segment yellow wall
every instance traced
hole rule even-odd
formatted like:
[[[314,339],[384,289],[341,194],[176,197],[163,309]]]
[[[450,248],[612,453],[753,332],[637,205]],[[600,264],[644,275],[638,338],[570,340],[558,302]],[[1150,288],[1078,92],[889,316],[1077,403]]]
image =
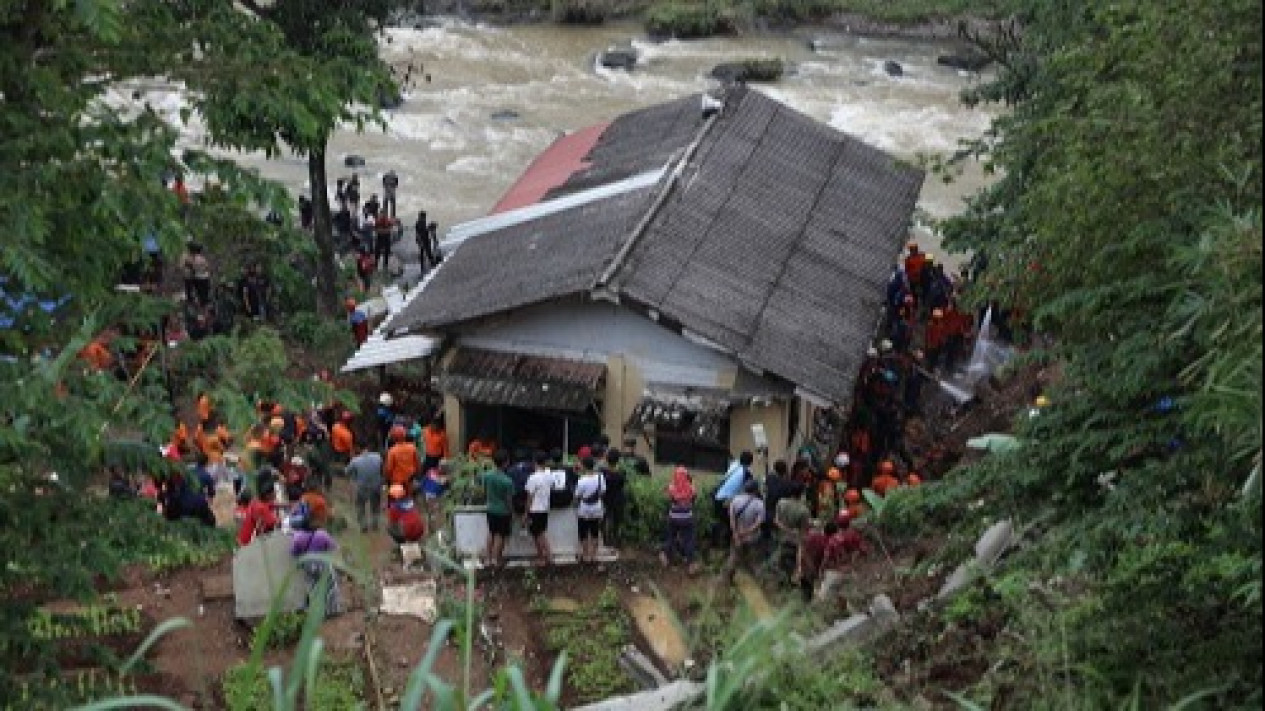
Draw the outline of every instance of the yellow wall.
[[[455,397],[450,395],[443,395],[443,410],[445,421],[445,428],[448,438],[449,451],[454,455],[465,452],[464,446],[465,438],[462,406],[460,401]]]
[[[729,448],[735,456],[746,449],[755,452],[755,444],[750,425],[758,423],[763,424],[769,445],[769,467],[774,460],[786,458],[787,427],[788,423],[788,402],[773,402],[767,405],[747,406],[734,407],[731,411]],[[764,463],[757,453],[756,469],[762,471]]]
[[[608,357],[604,396],[602,408],[603,432],[616,447],[620,446],[624,436],[623,427],[642,396],[644,385],[643,377],[639,369],[620,355],[613,354]],[[639,437],[637,452],[644,456],[649,456],[649,450],[644,440]]]

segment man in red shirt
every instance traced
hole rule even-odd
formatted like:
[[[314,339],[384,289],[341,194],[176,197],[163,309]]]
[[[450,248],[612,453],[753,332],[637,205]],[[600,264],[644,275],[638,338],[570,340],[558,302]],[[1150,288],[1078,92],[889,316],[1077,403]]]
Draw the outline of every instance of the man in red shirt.
[[[922,271],[926,262],[926,254],[921,252],[917,244],[911,241],[907,246],[908,253],[904,260],[905,273],[910,287],[919,302],[923,301],[922,278]]]
[[[394,484],[388,488],[387,525],[387,532],[398,545],[409,542],[419,541],[425,534],[425,527],[414,500],[408,496],[405,487],[399,484]]]
[[[260,486],[259,496],[249,504],[239,529],[237,540],[239,545],[246,546],[258,535],[272,531],[279,526],[279,520],[274,510],[275,506],[275,487],[270,481]]]
[[[801,541],[794,579],[798,582],[805,605],[812,601],[814,589],[821,573],[821,568],[825,558],[826,549],[830,538],[839,530],[835,522],[828,522],[825,527],[824,531],[812,527]]]
[[[859,533],[851,527],[851,517],[845,509],[836,516],[834,523],[835,532],[827,537],[821,565],[821,581],[817,596],[817,601],[828,601],[837,596],[836,590],[841,586],[846,568],[855,562],[858,557],[866,553],[866,546],[864,540]]]

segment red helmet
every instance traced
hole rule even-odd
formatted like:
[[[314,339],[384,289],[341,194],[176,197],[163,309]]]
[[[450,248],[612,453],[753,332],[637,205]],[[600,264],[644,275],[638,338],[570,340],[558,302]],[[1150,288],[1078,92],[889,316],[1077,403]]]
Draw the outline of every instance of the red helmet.
[[[855,504],[860,502],[861,496],[858,490],[854,488],[849,488],[844,495],[844,501],[850,504]]]
[[[404,440],[406,436],[406,429],[401,425],[394,425],[391,429],[389,433],[390,438],[392,441],[399,442]]]
[[[895,468],[893,463],[889,460],[883,460],[879,466],[879,470],[883,473],[889,474],[893,472]]]
[[[916,302],[914,296],[910,295],[906,295],[903,300],[903,304],[912,305]]]

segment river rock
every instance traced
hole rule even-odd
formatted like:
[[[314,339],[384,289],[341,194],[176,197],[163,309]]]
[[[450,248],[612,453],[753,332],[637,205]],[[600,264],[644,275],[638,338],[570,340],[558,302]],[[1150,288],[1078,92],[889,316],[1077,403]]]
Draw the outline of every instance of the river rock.
[[[637,51],[629,46],[628,48],[611,48],[604,51],[599,55],[598,61],[603,67],[628,71],[633,69],[637,61]]]
[[[710,71],[710,76],[725,83],[744,82],[774,82],[781,78],[784,71],[783,62],[779,59],[751,59],[743,61],[720,63]]]
[[[519,113],[513,110],[505,109],[493,113],[489,116],[492,120],[503,121],[515,120],[521,117]]]
[[[965,71],[978,72],[990,64],[992,60],[988,56],[978,52],[968,51],[937,56],[937,64]]]
[[[893,60],[886,60],[883,65],[884,70],[889,76],[898,77],[903,75],[903,68],[901,64]]]
[[[364,157],[356,154],[350,154],[344,157],[344,165],[347,167],[362,167],[366,165],[366,161]]]

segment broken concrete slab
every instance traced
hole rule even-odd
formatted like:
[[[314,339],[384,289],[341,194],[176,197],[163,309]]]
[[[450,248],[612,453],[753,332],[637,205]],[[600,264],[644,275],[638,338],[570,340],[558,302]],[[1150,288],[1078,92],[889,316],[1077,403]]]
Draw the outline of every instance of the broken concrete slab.
[[[873,636],[880,628],[868,614],[856,614],[834,624],[806,642],[805,650],[809,655],[830,648],[853,648],[859,646]]]
[[[413,569],[422,567],[423,551],[420,543],[407,543],[399,545],[399,551],[401,558],[403,568],[408,569]]]
[[[675,621],[673,613],[660,598],[641,595],[636,595],[629,600],[628,610],[639,632],[649,645],[651,654],[668,670],[678,670],[688,655],[688,645]]]
[[[625,696],[615,697],[576,708],[575,711],[667,711],[684,706],[701,696],[705,691],[705,687],[702,683],[685,680],[679,680],[659,688]]]
[[[954,595],[969,585],[973,580],[975,576],[973,563],[963,563],[956,568],[944,582],[936,595],[936,600],[943,600]]]
[[[633,645],[625,645],[621,652],[618,660],[621,667],[642,689],[654,689],[667,685],[667,680],[650,659],[643,654]]]
[[[382,614],[417,617],[430,624],[437,617],[437,585],[432,579],[407,584],[384,586],[381,591],[382,601],[379,609]]]
[[[248,545],[238,549],[233,556],[232,575],[236,618],[246,620],[261,618],[268,614],[275,598],[280,595],[280,612],[290,612],[300,610],[306,602],[307,584],[290,553],[290,537],[279,531],[255,537]]]
[[[986,530],[977,541],[974,549],[977,562],[983,566],[993,566],[1007,550],[1014,545],[1016,538],[1012,521],[1005,519],[995,523]]]

